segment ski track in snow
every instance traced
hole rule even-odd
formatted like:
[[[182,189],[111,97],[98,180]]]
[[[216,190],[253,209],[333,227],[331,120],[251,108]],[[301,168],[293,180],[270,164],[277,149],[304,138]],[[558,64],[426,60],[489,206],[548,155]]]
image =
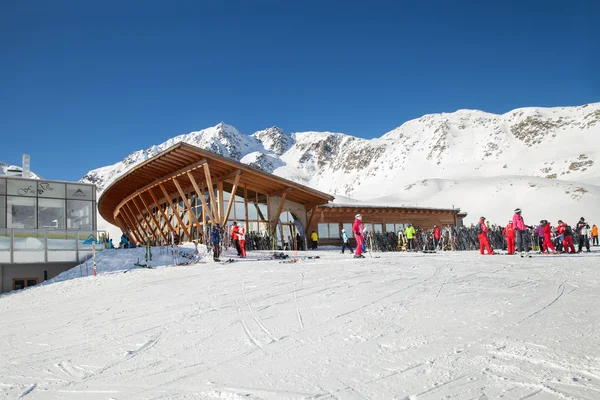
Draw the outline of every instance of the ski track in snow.
[[[318,251],[319,259],[284,265],[274,261],[245,261],[226,265],[204,264],[149,270],[136,269],[127,274],[109,273],[48,284],[0,297],[0,398],[51,399],[266,399],[397,399],[408,400],[481,398],[548,399],[600,399],[600,338],[596,333],[600,318],[600,270],[600,250],[576,257],[518,259],[507,257],[481,257],[475,252],[420,254],[383,253],[380,258],[353,260],[333,251]],[[114,257],[127,253],[112,252]]]

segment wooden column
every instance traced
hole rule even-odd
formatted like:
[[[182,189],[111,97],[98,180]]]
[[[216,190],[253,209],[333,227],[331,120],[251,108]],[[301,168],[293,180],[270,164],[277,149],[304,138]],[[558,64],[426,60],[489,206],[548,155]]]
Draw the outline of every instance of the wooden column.
[[[231,192],[229,201],[225,215],[223,220],[226,221],[229,219],[231,208],[235,200],[235,196],[238,186],[240,178],[240,174],[239,174],[235,176],[233,187]],[[221,184],[221,190],[222,188],[222,181],[218,183]]]
[[[177,218],[179,225],[183,230],[185,235],[186,235],[191,242],[192,238],[185,225],[183,221],[177,212],[170,198],[170,197],[162,184],[162,183],[157,184],[163,193],[168,204],[175,214],[176,219]]]
[[[214,190],[210,173],[209,165],[204,163],[203,168],[205,173],[205,177],[207,185],[207,189],[209,190],[209,194],[211,203],[211,208],[213,216],[213,221],[215,221],[215,223],[221,223],[221,222],[218,218],[220,217],[219,216],[217,212],[217,208],[215,199],[214,194]]]
[[[281,197],[281,201],[277,212],[275,216],[274,222],[271,233],[272,235],[275,234],[277,225],[279,221],[280,215],[284,206],[284,203],[288,193],[286,190]]]
[[[220,219],[222,225],[226,225],[227,224],[227,220],[225,219],[224,208],[224,204],[223,185],[223,181],[219,181],[217,182],[218,202],[218,209],[219,221]]]
[[[244,184],[244,198],[245,216],[246,216],[245,223],[246,232],[248,233],[249,231],[249,220],[248,215],[249,217],[248,208],[247,188],[247,186],[248,185]]]

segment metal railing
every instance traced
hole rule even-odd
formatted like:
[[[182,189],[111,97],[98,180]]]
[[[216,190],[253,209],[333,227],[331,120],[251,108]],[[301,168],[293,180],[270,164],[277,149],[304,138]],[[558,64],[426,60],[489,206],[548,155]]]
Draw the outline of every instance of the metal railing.
[[[96,245],[96,251],[102,251],[105,247],[103,240],[106,235],[106,231],[100,230],[65,230],[43,229],[0,229],[0,264],[50,263],[57,262],[84,262],[92,255],[92,244],[85,241],[92,235],[101,243]]]

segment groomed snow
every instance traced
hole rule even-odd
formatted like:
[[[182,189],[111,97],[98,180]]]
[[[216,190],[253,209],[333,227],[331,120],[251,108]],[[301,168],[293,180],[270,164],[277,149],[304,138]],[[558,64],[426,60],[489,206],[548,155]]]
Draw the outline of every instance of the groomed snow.
[[[439,399],[600,399],[600,252],[571,256],[538,256],[527,260],[512,256],[481,256],[473,252],[425,254],[382,253],[359,261],[333,250],[303,253],[322,257],[293,264],[251,260],[267,255],[253,251],[246,260],[224,265],[211,262],[187,266],[135,269],[123,274],[143,249],[103,251],[98,266],[100,276],[77,278],[77,268],[66,279],[0,297],[0,397],[14,399]]]

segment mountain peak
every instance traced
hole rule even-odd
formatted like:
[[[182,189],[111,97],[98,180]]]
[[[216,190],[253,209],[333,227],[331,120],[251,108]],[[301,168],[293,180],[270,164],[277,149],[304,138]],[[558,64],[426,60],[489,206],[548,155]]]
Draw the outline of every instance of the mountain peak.
[[[292,137],[288,135],[281,129],[279,127],[273,126],[273,127],[256,132],[251,136],[255,138],[264,146],[265,150],[270,151],[280,156],[290,149],[293,145],[294,141]]]

